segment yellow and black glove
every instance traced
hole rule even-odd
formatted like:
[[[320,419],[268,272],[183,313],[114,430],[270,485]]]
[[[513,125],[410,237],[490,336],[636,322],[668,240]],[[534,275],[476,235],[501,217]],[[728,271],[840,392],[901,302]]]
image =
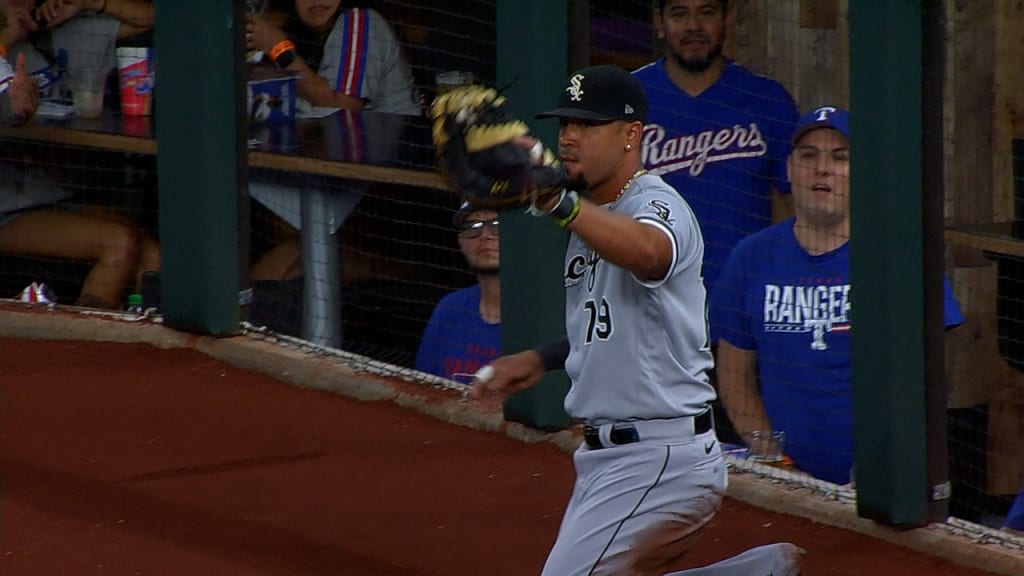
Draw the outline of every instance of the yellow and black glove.
[[[432,132],[438,170],[463,199],[478,208],[505,208],[528,205],[559,194],[566,185],[566,174],[555,155],[538,142],[531,148],[518,139],[529,134],[528,126],[505,109],[505,98],[492,89],[479,86],[466,86],[438,95],[431,107]]]

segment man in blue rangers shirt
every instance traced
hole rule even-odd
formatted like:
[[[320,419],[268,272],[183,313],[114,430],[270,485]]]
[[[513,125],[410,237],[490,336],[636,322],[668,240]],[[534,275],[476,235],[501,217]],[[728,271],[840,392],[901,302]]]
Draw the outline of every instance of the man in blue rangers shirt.
[[[718,373],[721,398],[739,433],[769,429],[785,431],[785,451],[797,468],[823,480],[839,484],[850,483],[853,460],[853,437],[851,389],[849,247],[849,168],[848,113],[835,107],[823,106],[800,118],[793,140],[793,150],[786,162],[796,216],[746,238],[737,245],[710,296],[710,319],[719,332]],[[964,321],[950,288],[945,282],[945,325],[950,328]]]
[[[686,199],[698,219],[705,241],[704,276],[707,287],[713,288],[720,270],[736,242],[772,223],[772,189],[786,193],[785,164],[789,139],[799,113],[792,97],[779,82],[753,73],[723,56],[726,28],[732,16],[727,0],[659,0],[653,16],[656,32],[667,48],[664,57],[635,71],[649,100],[649,115],[642,144],[642,162],[651,173],[659,175]]]
[[[705,243],[702,274],[709,292],[715,285],[719,273],[737,241],[773,223],[773,196],[776,221],[790,215],[788,190],[785,174],[785,158],[789,150],[789,139],[799,112],[791,96],[779,82],[753,73],[723,56],[726,29],[733,15],[727,0],[658,0],[653,16],[654,27],[665,48],[664,57],[633,72],[646,92],[649,103],[649,117],[642,144],[642,160],[651,173],[659,175],[684,197],[697,217]],[[713,404],[719,438],[727,442],[739,441],[718,399]],[[718,338],[716,325],[711,324],[711,342],[713,352]],[[715,371],[710,372],[711,380],[717,390]]]
[[[498,356],[501,348],[500,341],[501,302],[500,297],[498,213],[489,209],[477,209],[465,202],[453,218],[453,224],[458,232],[458,244],[472,272],[476,274],[477,284],[448,294],[437,304],[421,339],[416,361],[417,370],[468,384],[476,371]]]

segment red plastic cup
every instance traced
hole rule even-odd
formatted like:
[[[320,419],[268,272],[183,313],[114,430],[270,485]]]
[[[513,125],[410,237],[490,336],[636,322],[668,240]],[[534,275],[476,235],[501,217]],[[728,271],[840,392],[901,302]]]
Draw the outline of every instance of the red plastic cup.
[[[119,81],[122,113],[127,116],[147,116],[152,114],[152,96],[155,83],[155,76],[152,64],[152,49],[143,47],[122,47],[117,49]]]

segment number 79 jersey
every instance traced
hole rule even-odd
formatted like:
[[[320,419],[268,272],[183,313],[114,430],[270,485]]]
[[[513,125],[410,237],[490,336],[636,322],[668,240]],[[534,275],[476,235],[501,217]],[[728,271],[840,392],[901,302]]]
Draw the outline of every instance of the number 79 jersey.
[[[606,262],[574,233],[569,239],[564,266],[566,297],[566,329],[571,348],[565,367],[572,383],[564,404],[568,415],[594,423],[687,416],[700,414],[716,396],[706,374],[713,366],[709,342],[705,287],[701,275],[704,244],[694,213],[680,195],[658,176],[647,174],[637,178],[619,199],[605,207],[631,217],[666,234],[673,246],[673,259],[665,278],[652,282],[642,282],[626,270]]]

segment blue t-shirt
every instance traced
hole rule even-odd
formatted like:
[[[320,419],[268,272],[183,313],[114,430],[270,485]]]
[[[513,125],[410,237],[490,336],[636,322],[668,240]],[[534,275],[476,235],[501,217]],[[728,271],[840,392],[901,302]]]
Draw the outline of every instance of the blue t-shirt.
[[[661,176],[682,195],[695,213],[705,239],[704,276],[706,285],[712,288],[733,247],[743,238],[771,224],[771,191],[773,186],[780,191],[789,192],[785,164],[798,112],[794,100],[781,84],[769,78],[755,74],[735,63],[727,64],[719,81],[694,98],[673,84],[666,71],[664,58],[636,70],[634,74],[644,87],[650,105],[643,141],[643,161],[648,170]]]
[[[482,320],[479,310],[481,295],[479,284],[451,293],[442,298],[435,308],[421,339],[416,361],[416,369],[425,372],[467,384],[471,381],[471,375],[500,354],[500,324],[488,324]]]
[[[853,458],[850,340],[849,255],[848,243],[823,255],[811,256],[796,242],[793,218],[751,235],[737,245],[710,296],[710,319],[720,338],[743,350],[755,350],[762,399],[773,429],[785,431],[785,451],[798,469],[829,482],[848,484]],[[944,281],[945,295],[945,325],[950,328],[965,321],[948,283]]]
[[[1003,527],[1018,531],[1024,531],[1024,488],[1022,488],[1016,497],[1004,520]]]

